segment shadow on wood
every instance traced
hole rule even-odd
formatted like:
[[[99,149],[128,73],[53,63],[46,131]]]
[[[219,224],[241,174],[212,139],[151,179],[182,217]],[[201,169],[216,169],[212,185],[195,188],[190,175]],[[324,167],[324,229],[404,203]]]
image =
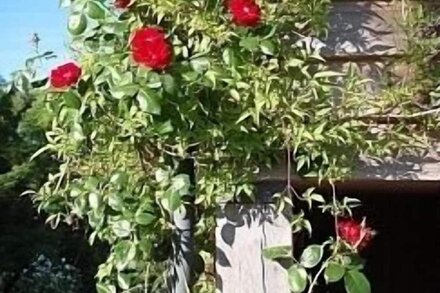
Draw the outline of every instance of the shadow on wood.
[[[217,288],[219,292],[228,293],[288,293],[287,275],[283,267],[278,263],[265,259],[262,254],[263,250],[268,247],[292,245],[292,241],[290,225],[285,215],[278,215],[269,204],[228,204],[219,207],[216,232],[216,258]]]

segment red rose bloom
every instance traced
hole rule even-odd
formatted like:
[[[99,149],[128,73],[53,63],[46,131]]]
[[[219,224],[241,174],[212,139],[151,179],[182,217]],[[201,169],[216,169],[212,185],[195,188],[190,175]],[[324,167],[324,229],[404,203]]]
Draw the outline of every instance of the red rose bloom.
[[[72,86],[77,84],[80,78],[82,71],[80,67],[72,62],[70,62],[51,70],[50,82],[53,88],[64,88]]]
[[[257,26],[261,20],[261,10],[257,3],[253,0],[228,0],[228,11],[232,14],[232,18],[233,22],[240,26],[244,26],[253,27]]]
[[[360,250],[368,246],[369,243],[372,239],[374,235],[374,231],[368,227],[363,227],[362,224],[352,219],[345,218],[343,219],[338,219],[338,233],[342,240],[343,240],[350,245],[354,247],[357,243]],[[361,242],[358,244],[359,240]],[[362,241],[361,239],[362,236]]]
[[[114,5],[115,7],[119,9],[123,9],[127,8],[131,1],[132,0],[115,0]]]
[[[163,32],[160,28],[149,27],[136,30],[133,35],[131,43],[131,50],[134,61],[141,65],[148,67],[154,70],[162,70],[170,65],[172,57],[172,51],[171,47],[167,41]]]

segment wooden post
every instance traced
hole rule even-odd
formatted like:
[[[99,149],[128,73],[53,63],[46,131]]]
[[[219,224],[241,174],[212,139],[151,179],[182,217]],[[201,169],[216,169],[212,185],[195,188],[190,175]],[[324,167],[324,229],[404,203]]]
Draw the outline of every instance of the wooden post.
[[[195,255],[194,248],[194,193],[185,198],[185,202],[184,206],[173,213],[173,222],[175,226],[175,232],[172,243],[173,253],[172,260],[171,258],[172,267],[170,272],[168,285],[170,293],[189,293],[193,283],[193,271]],[[192,184],[194,184],[194,166],[193,161],[188,159],[181,162],[178,167],[178,174],[187,174],[191,179]]]
[[[227,204],[219,207],[216,232],[216,253],[217,291],[225,293],[290,293],[287,281],[287,274],[285,270],[279,263],[265,259],[262,254],[263,250],[267,247],[292,245],[292,237],[290,223],[284,215],[278,215],[269,204]]]

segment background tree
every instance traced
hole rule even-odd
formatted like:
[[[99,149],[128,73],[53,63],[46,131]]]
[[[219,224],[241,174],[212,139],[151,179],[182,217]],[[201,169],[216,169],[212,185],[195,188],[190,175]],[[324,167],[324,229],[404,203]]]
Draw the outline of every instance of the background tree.
[[[52,114],[44,107],[44,96],[37,91],[47,82],[46,78],[41,79],[36,76],[35,66],[32,64],[54,57],[50,51],[46,53],[29,58],[26,62],[26,69],[17,71],[12,76],[14,77],[9,81],[2,79],[0,87],[0,136],[2,139],[0,146],[0,193],[3,195],[8,195],[14,196],[27,188],[37,188],[39,183],[41,183],[49,170],[49,161],[47,156],[42,157],[33,162],[29,162],[29,157],[36,151],[43,146],[45,141],[44,132],[48,127],[52,119]]]

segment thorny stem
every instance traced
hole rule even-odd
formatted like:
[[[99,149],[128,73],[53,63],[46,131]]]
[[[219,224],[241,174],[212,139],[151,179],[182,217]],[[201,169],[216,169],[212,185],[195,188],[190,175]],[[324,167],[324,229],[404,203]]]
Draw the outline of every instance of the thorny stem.
[[[334,225],[336,236],[336,241],[339,242],[340,236],[339,238],[338,225],[338,217],[336,209],[337,205],[336,191],[336,187],[334,183],[331,180],[330,182],[332,189],[332,194],[333,208],[335,209],[334,214]]]
[[[292,200],[291,191],[291,153],[290,146],[287,142],[287,187],[286,185],[287,192],[289,196],[290,200]]]
[[[283,121],[283,128],[287,133],[285,143],[284,143],[286,148],[287,156],[287,178],[286,191],[292,204],[293,204],[293,200],[292,193],[293,192],[296,198],[300,200],[301,200],[301,198],[297,191],[294,189],[291,183],[291,162],[292,158],[291,157],[291,152],[290,143],[291,135],[289,131],[288,133]]]
[[[286,190],[289,197],[293,204],[292,198],[291,191],[291,156],[290,141],[291,135],[290,137],[290,132],[287,132],[287,130],[284,124],[284,120],[283,123],[283,127],[284,129],[287,133],[286,138],[284,143],[285,143],[287,154],[287,183]]]
[[[332,198],[334,210],[334,227],[336,235],[336,241],[332,254],[322,265],[320,269],[316,274],[309,288],[308,293],[312,293],[314,288],[318,284],[318,280],[331,260],[334,258],[337,253],[339,245],[340,239],[339,233],[338,230],[338,217],[336,209],[337,205],[336,191],[336,187],[334,183],[330,180],[330,184],[332,188]],[[362,240],[365,235],[362,235],[361,240]],[[359,243],[356,245],[359,245],[360,241]]]
[[[338,220],[337,207],[336,188],[335,184],[330,180],[330,184],[332,188],[332,201],[334,209],[333,215],[334,217],[334,227],[336,235],[336,242],[331,256],[324,262],[319,270],[314,277],[308,289],[307,293],[312,293],[317,284],[320,277],[321,276],[331,260],[334,258],[337,252],[339,245],[340,238],[338,230]],[[289,133],[286,138],[285,144],[287,153],[287,183],[286,190],[290,200],[293,200],[291,192],[293,191],[296,197],[300,200],[300,196],[292,186],[291,183],[291,158],[290,137]],[[362,240],[365,235],[362,235],[361,240]]]

